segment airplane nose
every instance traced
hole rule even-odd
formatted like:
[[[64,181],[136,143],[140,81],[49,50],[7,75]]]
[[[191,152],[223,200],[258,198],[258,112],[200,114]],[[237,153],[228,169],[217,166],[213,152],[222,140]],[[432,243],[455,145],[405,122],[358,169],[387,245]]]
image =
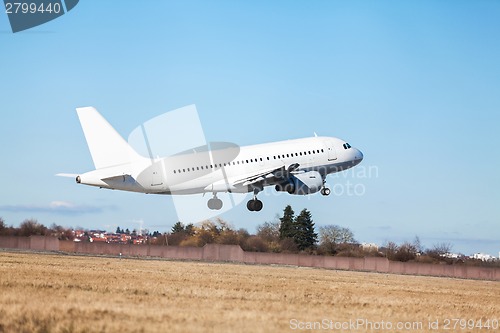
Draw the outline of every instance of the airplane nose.
[[[358,149],[356,148],[352,148],[353,154],[353,159],[352,161],[354,165],[356,165],[360,163],[363,160],[364,156],[362,152]]]
[[[356,149],[356,154],[355,159],[359,160],[360,163],[362,161],[364,156],[362,152],[360,150]]]

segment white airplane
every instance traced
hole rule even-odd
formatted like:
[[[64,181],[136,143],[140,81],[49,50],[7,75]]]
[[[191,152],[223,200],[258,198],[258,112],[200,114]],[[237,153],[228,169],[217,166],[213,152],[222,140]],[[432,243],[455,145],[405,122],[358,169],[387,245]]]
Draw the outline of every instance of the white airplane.
[[[254,196],[247,204],[248,211],[260,211],[263,207],[263,202],[257,199],[257,194],[267,186],[274,186],[276,190],[296,195],[305,195],[319,192],[326,196],[330,194],[330,189],[325,186],[327,175],[354,167],[362,161],[363,155],[361,151],[350,146],[346,141],[332,137],[314,137],[241,147],[228,143],[213,143],[163,158],[148,158],[137,153],[93,107],[77,108],[77,112],[96,170],[78,175],[58,174],[62,176],[76,176],[76,183],[103,188],[144,193],[177,195],[203,193],[212,193],[214,197],[208,200],[208,207],[213,210],[222,209],[223,203],[216,195],[221,192],[240,193],[253,192]]]

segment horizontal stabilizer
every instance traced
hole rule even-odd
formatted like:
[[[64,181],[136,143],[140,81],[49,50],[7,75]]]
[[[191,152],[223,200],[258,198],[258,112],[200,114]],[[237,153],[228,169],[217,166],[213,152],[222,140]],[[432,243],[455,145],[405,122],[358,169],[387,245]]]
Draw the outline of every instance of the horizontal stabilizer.
[[[77,174],[63,173],[59,173],[54,176],[64,177],[71,178],[75,178],[79,175]]]
[[[139,192],[143,191],[143,189],[131,175],[125,174],[121,175],[104,178],[101,179],[102,182],[106,183],[109,188],[125,190],[130,191],[135,191]]]

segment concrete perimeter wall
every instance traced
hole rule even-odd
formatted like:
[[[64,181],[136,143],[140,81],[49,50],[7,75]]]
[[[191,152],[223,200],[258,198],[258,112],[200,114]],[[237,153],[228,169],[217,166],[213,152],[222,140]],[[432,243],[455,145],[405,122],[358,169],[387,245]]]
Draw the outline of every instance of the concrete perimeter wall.
[[[0,236],[0,248],[6,248],[25,249],[30,250],[53,251],[60,251],[59,245],[60,241],[55,237],[36,236],[24,237]]]
[[[347,270],[397,274],[437,276],[472,279],[493,280],[500,281],[500,268],[468,266],[394,262],[384,258],[377,258],[373,257],[359,258],[324,256],[320,256],[297,254],[246,252],[239,246],[232,245],[207,244],[203,248],[191,247],[147,245],[116,244],[61,241],[53,237],[36,236],[26,237],[0,237],[0,248],[9,248],[48,251],[58,251],[99,255],[143,257],[157,257],[171,259],[210,261],[222,261],[255,264],[272,264]]]

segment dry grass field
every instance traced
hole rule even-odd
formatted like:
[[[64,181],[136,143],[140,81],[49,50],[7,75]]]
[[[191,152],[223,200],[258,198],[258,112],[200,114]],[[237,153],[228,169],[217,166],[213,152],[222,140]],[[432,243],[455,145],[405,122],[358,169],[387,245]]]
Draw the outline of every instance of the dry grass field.
[[[438,320],[439,332],[496,332],[500,330],[469,328],[461,330],[454,318],[495,322],[500,319],[500,282],[460,280],[441,278],[405,276],[288,267],[154,260],[144,260],[6,252],[0,252],[0,332],[252,332],[302,331],[310,325],[323,331],[338,332],[432,332],[428,325]],[[349,321],[360,325],[347,327]],[[451,326],[445,331],[447,320]]]

